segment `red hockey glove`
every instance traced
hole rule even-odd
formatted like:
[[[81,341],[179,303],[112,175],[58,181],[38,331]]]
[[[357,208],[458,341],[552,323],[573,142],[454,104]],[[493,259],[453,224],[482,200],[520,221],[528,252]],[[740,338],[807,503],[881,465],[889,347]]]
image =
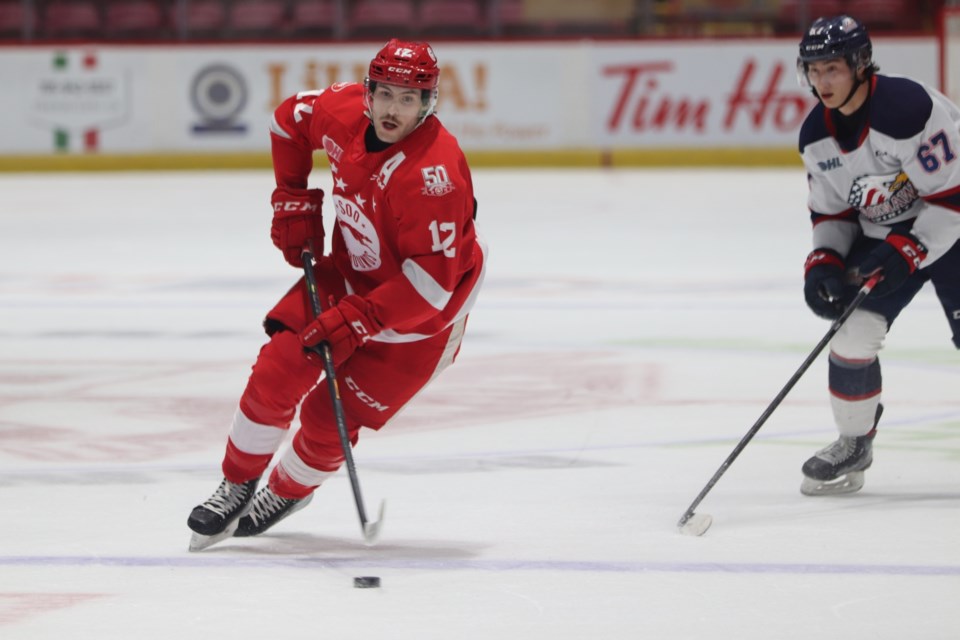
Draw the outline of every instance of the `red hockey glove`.
[[[813,250],[808,256],[804,267],[805,271],[804,292],[806,302],[809,308],[818,316],[832,320],[839,318],[844,309],[842,302],[843,288],[844,264],[842,257],[834,250],[822,248]]]
[[[271,230],[271,238],[275,246],[282,251],[285,259],[292,266],[302,268],[301,251],[312,243],[314,250],[321,255],[323,251],[324,230],[321,212],[324,193],[321,189],[301,189],[277,187],[271,197],[274,213]]]
[[[880,297],[888,295],[897,289],[916,271],[927,254],[927,249],[918,238],[911,233],[890,232],[883,243],[874,248],[861,262],[858,268],[859,275],[865,279],[874,275],[879,271],[883,273],[883,278],[873,289],[873,296]]]
[[[323,312],[308,325],[299,335],[300,342],[307,348],[313,347],[323,342],[327,342],[331,349],[335,366],[339,366],[351,356],[356,349],[382,330],[382,326],[373,318],[367,301],[358,295],[347,295],[335,306]],[[313,351],[308,351],[308,356]]]

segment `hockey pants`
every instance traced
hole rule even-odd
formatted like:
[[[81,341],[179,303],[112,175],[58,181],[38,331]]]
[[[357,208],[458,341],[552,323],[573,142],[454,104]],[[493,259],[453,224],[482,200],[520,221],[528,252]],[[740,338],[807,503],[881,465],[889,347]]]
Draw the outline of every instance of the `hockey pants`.
[[[300,428],[270,476],[269,487],[283,498],[304,498],[342,465],[344,456],[330,396],[321,365],[306,358],[297,335],[310,317],[305,285],[302,279],[270,313],[265,324],[272,338],[261,349],[235,415],[222,466],[224,477],[233,482],[242,482],[262,476],[285,437],[299,407]],[[465,318],[435,336],[413,342],[395,343],[369,341],[338,368],[337,379],[351,444],[356,444],[361,427],[380,429],[457,356],[465,324]],[[318,288],[325,306],[345,294],[341,281],[335,272],[324,273],[318,268]]]

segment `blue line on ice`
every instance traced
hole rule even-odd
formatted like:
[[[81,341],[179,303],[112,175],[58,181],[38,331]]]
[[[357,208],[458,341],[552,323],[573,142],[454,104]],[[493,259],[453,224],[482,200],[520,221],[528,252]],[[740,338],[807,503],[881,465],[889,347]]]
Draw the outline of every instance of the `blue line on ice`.
[[[383,559],[291,557],[211,557],[207,555],[186,555],[182,557],[28,556],[0,556],[0,566],[64,567],[109,566],[133,568],[168,567],[203,568],[213,567],[254,568],[285,567],[343,569],[367,568],[429,570],[475,570],[497,572],[520,571],[642,573],[652,572],[677,573],[793,574],[935,576],[960,576],[960,566],[936,565],[828,564],[775,563],[663,562],[537,560],[495,560]]]

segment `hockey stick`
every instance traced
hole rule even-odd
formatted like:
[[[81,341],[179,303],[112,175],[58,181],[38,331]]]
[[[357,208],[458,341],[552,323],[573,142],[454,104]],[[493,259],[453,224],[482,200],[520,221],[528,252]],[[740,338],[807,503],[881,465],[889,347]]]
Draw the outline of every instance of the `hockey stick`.
[[[369,545],[376,544],[382,526],[385,502],[381,501],[378,518],[375,522],[368,521],[357,474],[338,385],[330,345],[325,341],[312,348],[321,357],[339,436],[365,542]],[[322,311],[313,266],[313,253],[308,249],[304,249],[301,254],[308,293],[314,317],[319,316]]]
[[[695,514],[695,510],[701,502],[747,445],[801,377],[851,315],[860,305],[880,280],[882,275],[878,274],[868,279],[861,287],[857,294],[841,315],[832,324],[830,329],[824,336],[742,439],[687,509],[679,521],[677,526],[683,534],[700,536],[712,525],[712,517],[707,514]]]

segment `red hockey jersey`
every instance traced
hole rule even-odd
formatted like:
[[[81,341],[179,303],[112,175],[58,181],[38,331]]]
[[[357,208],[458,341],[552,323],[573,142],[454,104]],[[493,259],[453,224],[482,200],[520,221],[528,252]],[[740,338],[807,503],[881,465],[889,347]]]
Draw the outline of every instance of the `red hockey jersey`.
[[[329,197],[337,214],[331,256],[349,292],[365,297],[384,330],[371,339],[387,342],[409,342],[436,334],[470,312],[483,279],[486,248],[478,238],[474,223],[475,204],[470,170],[455,138],[431,115],[405,138],[381,151],[368,152],[363,138],[371,122],[365,113],[364,88],[357,83],[338,83],[322,91],[303,92],[284,101],[275,112],[271,128],[274,169],[278,186],[306,188],[314,150],[324,150],[330,162],[334,185]]]

